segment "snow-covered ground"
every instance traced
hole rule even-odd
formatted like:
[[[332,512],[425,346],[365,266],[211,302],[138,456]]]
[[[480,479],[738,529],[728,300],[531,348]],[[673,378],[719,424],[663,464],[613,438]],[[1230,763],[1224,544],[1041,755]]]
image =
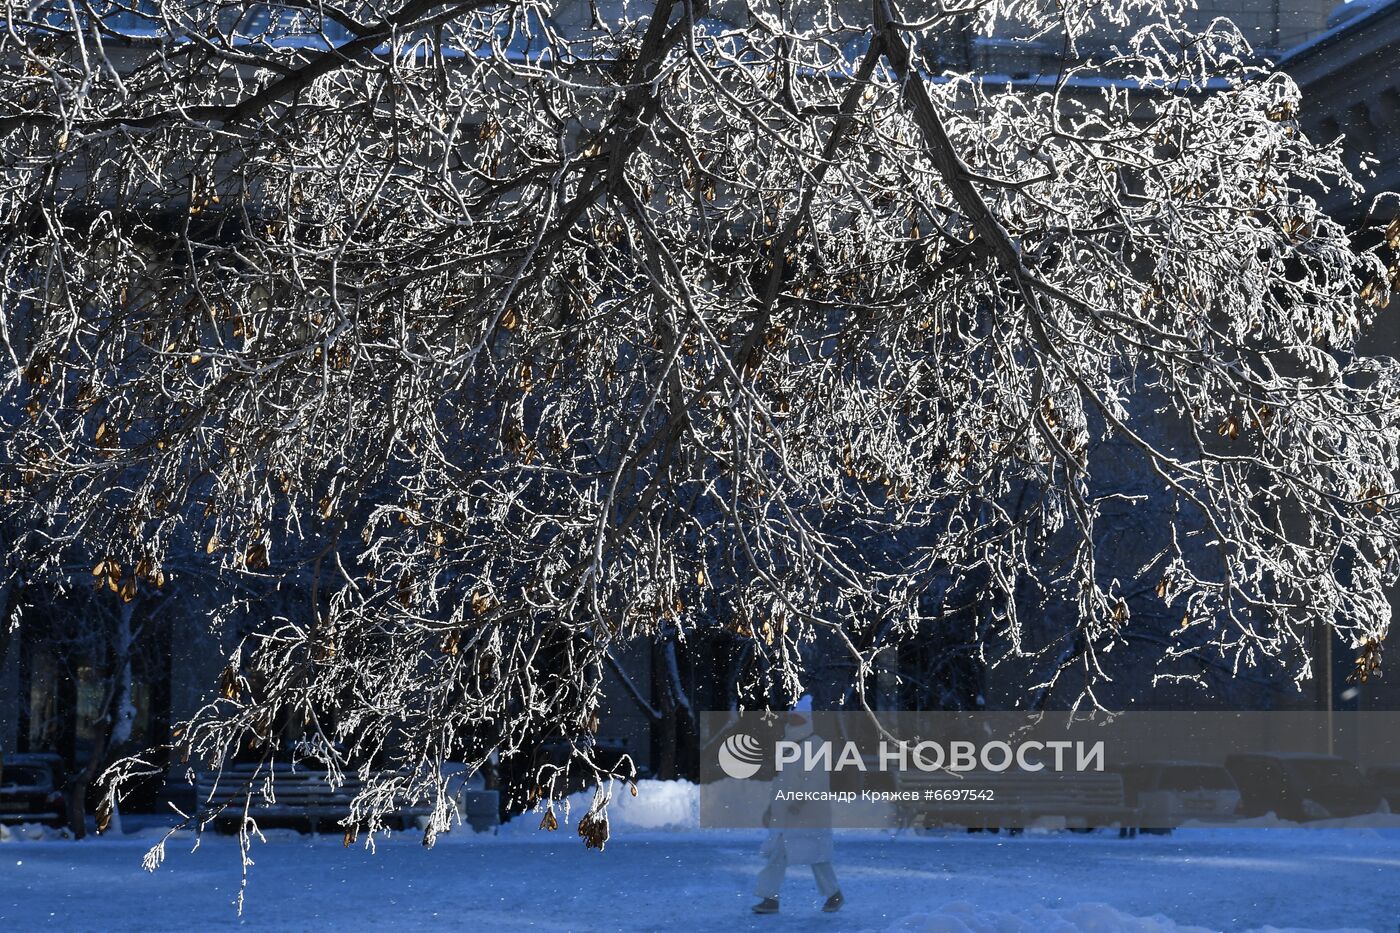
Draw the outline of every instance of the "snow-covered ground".
[[[338,836],[305,837],[284,829],[257,847],[243,917],[232,906],[240,880],[235,843],[209,835],[194,853],[188,841],[171,843],[167,864],[152,875],[140,867],[154,829],[86,841],[13,839],[0,846],[0,931],[40,929],[130,931],[239,928],[251,930],[720,931],[903,931],[913,933],[1166,933],[1286,929],[1395,931],[1400,923],[1400,830],[1186,829],[1167,836],[1121,840],[1110,834],[1035,833],[1015,838],[998,835],[837,833],[837,867],[848,902],[841,915],[820,915],[810,872],[792,869],[779,917],[754,917],[747,913],[761,832],[694,830],[694,800],[686,785],[644,785],[638,799],[623,798],[614,815],[615,836],[604,853],[586,850],[569,824],[549,835],[517,820],[498,835],[452,834],[428,852],[411,832],[379,843],[377,852],[343,848]]]

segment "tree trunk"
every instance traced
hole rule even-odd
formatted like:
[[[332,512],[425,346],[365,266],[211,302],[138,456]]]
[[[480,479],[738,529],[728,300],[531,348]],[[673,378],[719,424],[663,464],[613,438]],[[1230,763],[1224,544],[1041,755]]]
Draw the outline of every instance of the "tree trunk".
[[[3,676],[11,635],[9,613],[9,606],[11,583],[0,583],[0,676]]]
[[[69,777],[64,790],[64,799],[67,823],[75,839],[83,839],[86,834],[85,814],[86,808],[86,792],[96,774],[92,764],[98,760],[95,754],[84,767]]]
[[[10,640],[9,607],[9,601],[10,583],[0,583],[0,678],[4,678],[5,664],[7,659]],[[7,743],[4,736],[0,733],[0,780],[3,780],[4,759]],[[21,697],[19,703],[27,702],[25,698]]]
[[[656,707],[660,714],[655,725],[655,749],[654,774],[660,780],[670,780],[676,777],[677,747],[677,712],[674,692],[671,687],[666,643],[657,641],[652,644],[652,683],[656,685],[655,694]]]
[[[98,733],[86,765],[71,776],[65,787],[66,819],[75,838],[82,839],[86,834],[86,795],[90,786],[104,768],[110,749],[129,739],[134,713],[131,702],[132,646],[134,642],[131,623],[135,603],[125,602],[120,607],[116,630],[112,639],[109,672],[109,687],[104,714],[100,721],[103,727]],[[99,832],[105,830],[105,826],[99,825]]]

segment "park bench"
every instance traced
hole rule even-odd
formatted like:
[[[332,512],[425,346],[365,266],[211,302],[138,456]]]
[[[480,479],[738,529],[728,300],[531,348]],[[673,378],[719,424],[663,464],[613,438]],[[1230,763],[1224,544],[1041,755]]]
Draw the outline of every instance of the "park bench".
[[[1106,772],[1060,774],[975,771],[963,772],[903,770],[896,775],[896,790],[917,793],[918,801],[900,801],[898,808],[901,825],[924,828],[947,824],[990,829],[1019,829],[1062,821],[1065,828],[1086,830],[1118,824],[1126,829],[1133,823],[1133,814],[1125,804],[1121,774]]]
[[[225,766],[221,774],[203,770],[196,776],[196,792],[201,803],[217,793],[216,799],[239,795],[251,780],[254,793],[248,805],[248,815],[262,823],[283,821],[308,824],[312,832],[317,832],[323,822],[337,826],[350,815],[351,803],[364,784],[354,773],[346,773],[342,784],[333,788],[327,781],[326,771],[299,765],[279,764],[234,763]],[[242,802],[236,799],[216,820],[216,825],[234,825],[243,818]],[[404,807],[396,813],[401,829],[413,824],[414,819],[429,812],[427,807]],[[270,771],[272,778],[272,799],[266,799],[261,793]]]

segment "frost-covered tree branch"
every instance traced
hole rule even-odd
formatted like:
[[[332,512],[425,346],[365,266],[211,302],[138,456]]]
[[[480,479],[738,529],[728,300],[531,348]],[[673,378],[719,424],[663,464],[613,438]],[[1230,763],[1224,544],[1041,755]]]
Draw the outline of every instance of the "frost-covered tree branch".
[[[0,43],[0,356],[7,366],[4,501],[17,528],[82,547],[133,591],[156,586],[171,561],[297,583],[308,609],[256,629],[230,663],[218,698],[179,733],[184,751],[217,764],[250,747],[273,755],[276,731],[294,722],[335,773],[354,768],[368,778],[352,822],[373,831],[403,798],[435,803],[430,839],[448,819],[439,762],[513,753],[547,733],[567,737],[587,768],[604,672],[615,647],[720,626],[751,640],[765,678],[789,691],[803,682],[803,646],[818,636],[842,647],[857,672],[925,622],[921,594],[975,592],[984,620],[1014,652],[1037,653],[1053,677],[1077,666],[1090,703],[1103,652],[1122,642],[1140,591],[1180,618],[1161,655],[1209,649],[1233,670],[1275,663],[1301,679],[1317,621],[1376,658],[1391,615],[1383,590],[1396,576],[1397,366],[1354,347],[1395,286],[1400,225],[1376,249],[1358,250],[1316,199],[1328,187],[1358,191],[1334,143],[1306,139],[1295,122],[1299,93],[1288,77],[1247,65],[1245,44],[1227,23],[1191,36],[1161,4],[724,3],[283,2],[8,2]],[[1041,90],[1014,90],[942,67],[937,43],[964,29],[1058,38],[1067,50],[1063,72]],[[1159,549],[1138,567],[1113,566],[1100,546],[1107,487],[1094,451],[1110,440],[1149,477],[1165,522]],[[1039,646],[1026,636],[1027,589],[1038,606],[1072,606],[1074,637]],[[580,831],[599,844],[607,837],[602,794]]]

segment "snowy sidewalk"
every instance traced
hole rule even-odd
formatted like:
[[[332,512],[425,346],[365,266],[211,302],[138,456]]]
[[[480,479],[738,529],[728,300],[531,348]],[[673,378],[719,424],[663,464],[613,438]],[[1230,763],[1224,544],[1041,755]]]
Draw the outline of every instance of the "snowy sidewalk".
[[[1120,840],[1110,835],[1047,834],[1018,837],[955,834],[887,839],[870,834],[837,836],[837,866],[848,901],[844,912],[831,917],[815,912],[816,892],[808,871],[791,871],[780,917],[751,918],[748,892],[759,864],[756,833],[636,832],[613,839],[603,854],[586,850],[567,825],[551,837],[532,833],[448,839],[426,852],[411,834],[397,835],[374,853],[342,847],[338,836],[302,837],[285,830],[254,850],[255,866],[242,919],[230,907],[239,883],[235,843],[209,835],[196,853],[172,842],[168,863],[153,875],[139,865],[150,838],[17,842],[0,846],[0,930],[318,930],[799,931],[907,930],[922,933],[1118,933],[1172,933],[1191,927],[1235,931],[1264,928],[1357,929],[1393,933],[1400,915],[1400,835],[1390,830],[1182,830],[1171,836]]]

